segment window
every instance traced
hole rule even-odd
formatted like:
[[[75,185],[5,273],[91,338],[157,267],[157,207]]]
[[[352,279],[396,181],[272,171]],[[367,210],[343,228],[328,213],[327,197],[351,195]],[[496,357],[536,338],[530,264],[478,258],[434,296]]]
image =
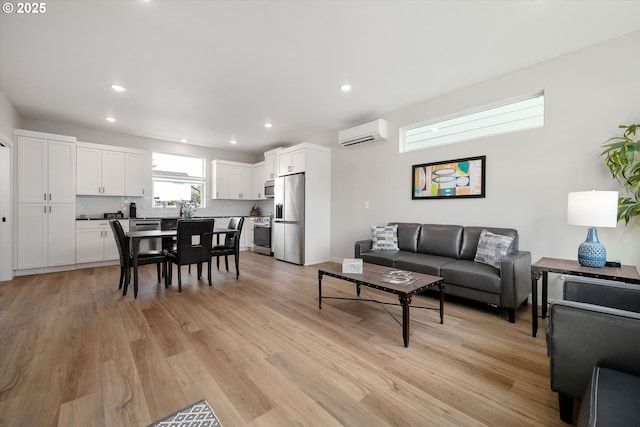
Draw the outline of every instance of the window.
[[[400,137],[401,143],[400,152],[404,152],[460,142],[483,137],[544,126],[544,92],[534,96],[502,104],[498,106],[487,107],[468,113],[461,114],[454,117],[443,118],[402,128]]]
[[[177,207],[178,203],[182,201],[191,201],[197,207],[204,207],[205,181],[205,159],[185,156],[160,153],[152,153],[153,207]]]

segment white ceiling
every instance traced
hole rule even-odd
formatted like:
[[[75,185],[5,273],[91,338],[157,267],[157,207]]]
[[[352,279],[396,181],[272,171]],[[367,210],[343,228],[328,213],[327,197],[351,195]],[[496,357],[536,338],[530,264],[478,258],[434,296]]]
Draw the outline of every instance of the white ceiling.
[[[45,14],[35,15],[0,13],[0,87],[24,118],[54,121],[173,141],[187,138],[190,143],[228,149],[231,138],[239,142],[232,148],[259,152],[278,145],[302,142],[311,136],[356,125],[405,106],[639,29],[640,1],[561,1],[557,0],[467,1],[172,1],[110,0],[47,1]],[[121,84],[129,90],[119,94],[108,88],[111,83]],[[347,81],[354,89],[342,94],[337,87]],[[105,115],[117,118],[116,123],[105,122]],[[262,126],[267,121],[274,123],[270,130]]]

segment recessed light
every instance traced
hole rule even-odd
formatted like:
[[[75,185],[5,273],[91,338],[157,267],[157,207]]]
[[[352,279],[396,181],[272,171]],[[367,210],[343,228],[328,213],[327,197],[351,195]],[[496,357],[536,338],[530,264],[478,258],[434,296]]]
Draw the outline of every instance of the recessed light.
[[[122,86],[115,84],[110,85],[110,86],[113,90],[117,92],[121,92],[126,91],[126,90],[127,89]]]
[[[271,128],[272,126],[272,124],[270,123],[266,123],[263,125],[267,128]]]
[[[185,138],[181,138],[180,141],[182,143],[188,143],[188,140]]]
[[[230,144],[235,144],[238,142],[236,140],[232,140],[231,139]]]
[[[107,116],[109,117],[105,117],[105,121],[106,120],[110,122],[114,122],[117,120],[113,117]]]
[[[344,92],[347,92],[351,90],[352,88],[353,87],[349,84],[343,84],[339,86],[339,89]]]
[[[436,127],[435,127],[431,129],[433,132],[437,132],[439,129]]]

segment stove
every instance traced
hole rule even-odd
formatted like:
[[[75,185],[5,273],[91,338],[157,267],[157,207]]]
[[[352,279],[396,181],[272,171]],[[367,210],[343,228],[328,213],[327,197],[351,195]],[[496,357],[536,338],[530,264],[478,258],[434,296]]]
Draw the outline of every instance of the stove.
[[[254,244],[253,248],[254,252],[269,256],[273,255],[271,241],[272,243],[272,234],[271,217],[258,217],[254,219]]]

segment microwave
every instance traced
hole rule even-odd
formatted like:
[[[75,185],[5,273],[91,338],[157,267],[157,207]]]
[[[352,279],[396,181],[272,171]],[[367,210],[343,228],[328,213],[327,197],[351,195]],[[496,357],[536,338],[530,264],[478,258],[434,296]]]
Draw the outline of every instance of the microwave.
[[[269,180],[265,182],[264,193],[265,197],[268,198],[273,198],[274,196],[275,181],[273,180]]]

